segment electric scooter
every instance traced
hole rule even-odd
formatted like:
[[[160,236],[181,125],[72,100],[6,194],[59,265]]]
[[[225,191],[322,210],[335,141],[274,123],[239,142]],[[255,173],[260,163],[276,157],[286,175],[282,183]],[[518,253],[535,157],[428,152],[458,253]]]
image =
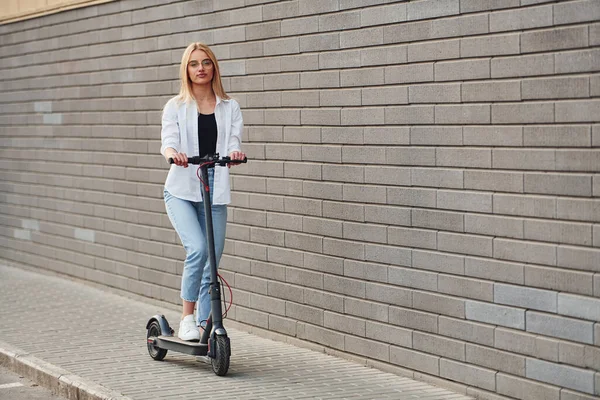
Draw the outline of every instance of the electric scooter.
[[[210,198],[210,189],[208,183],[208,168],[219,166],[223,167],[229,164],[245,163],[248,159],[238,160],[233,160],[228,157],[220,158],[218,153],[213,155],[188,157],[188,164],[199,164],[200,178],[203,189],[203,202],[205,214],[207,239],[209,252],[209,262],[211,273],[210,293],[211,311],[202,334],[200,341],[184,341],[175,336],[173,330],[164,316],[159,314],[151,317],[146,326],[147,332],[147,345],[150,356],[155,360],[160,361],[164,359],[168,350],[175,351],[196,356],[203,356],[206,361],[211,363],[213,372],[219,376],[224,376],[228,371],[231,352],[229,339],[222,322],[223,317],[221,303],[221,284],[218,279],[214,240],[212,216]],[[169,159],[169,163],[173,164],[173,159]]]

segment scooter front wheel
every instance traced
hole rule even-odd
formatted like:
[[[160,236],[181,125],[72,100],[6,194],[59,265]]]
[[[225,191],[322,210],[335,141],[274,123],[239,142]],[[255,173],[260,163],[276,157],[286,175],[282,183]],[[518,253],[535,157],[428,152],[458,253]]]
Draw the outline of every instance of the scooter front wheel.
[[[147,330],[147,344],[149,355],[155,360],[160,361],[164,359],[167,354],[167,350],[157,347],[152,343],[148,339],[152,338],[156,338],[161,335],[161,329],[159,323],[155,320],[150,323]]]
[[[228,337],[223,335],[224,336],[217,336],[215,342],[215,358],[211,359],[211,363],[213,371],[216,375],[220,376],[224,376],[228,371],[230,359],[231,352],[230,345],[230,341]]]

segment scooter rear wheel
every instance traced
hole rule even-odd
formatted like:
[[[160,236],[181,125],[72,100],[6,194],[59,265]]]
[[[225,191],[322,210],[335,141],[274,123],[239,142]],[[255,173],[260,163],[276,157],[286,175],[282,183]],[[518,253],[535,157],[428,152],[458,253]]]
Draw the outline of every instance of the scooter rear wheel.
[[[211,360],[212,368],[214,373],[219,376],[224,376],[228,371],[230,359],[231,352],[230,345],[230,339],[226,336],[216,336],[215,347],[216,357]]]
[[[159,361],[163,360],[167,354],[167,349],[162,349],[147,341],[147,345],[149,354],[154,360]],[[156,320],[151,322],[147,330],[147,339],[151,337],[155,338],[161,335],[161,329],[159,324]]]

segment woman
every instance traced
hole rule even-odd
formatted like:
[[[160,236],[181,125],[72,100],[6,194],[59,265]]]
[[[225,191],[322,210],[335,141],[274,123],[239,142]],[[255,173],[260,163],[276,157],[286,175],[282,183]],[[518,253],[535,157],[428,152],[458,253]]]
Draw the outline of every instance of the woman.
[[[245,157],[240,148],[243,125],[239,104],[225,93],[221,81],[218,62],[209,47],[201,43],[191,43],[184,52],[180,68],[181,89],[179,94],[168,101],[163,110],[161,138],[162,142],[161,153],[165,158],[174,160],[165,183],[164,196],[168,216],[186,251],[181,287],[181,297],[183,301],[183,310],[178,335],[181,340],[200,340],[200,328],[205,324],[210,312],[210,301],[208,291],[210,276],[201,183],[196,175],[196,168],[188,168],[188,156],[212,154],[228,155],[234,160],[241,160]],[[227,205],[230,201],[229,169],[222,167],[209,168],[209,175],[216,257],[218,265],[224,246],[227,214]],[[198,303],[196,319],[194,317],[194,306]]]

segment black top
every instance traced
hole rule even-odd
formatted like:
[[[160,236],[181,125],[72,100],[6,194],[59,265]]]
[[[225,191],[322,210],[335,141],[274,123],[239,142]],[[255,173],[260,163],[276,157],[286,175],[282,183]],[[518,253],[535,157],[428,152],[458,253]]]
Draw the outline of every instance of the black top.
[[[209,115],[198,113],[198,129],[199,151],[199,156],[202,157],[208,154],[213,154],[216,152],[217,132],[217,126],[215,117],[214,113]]]

